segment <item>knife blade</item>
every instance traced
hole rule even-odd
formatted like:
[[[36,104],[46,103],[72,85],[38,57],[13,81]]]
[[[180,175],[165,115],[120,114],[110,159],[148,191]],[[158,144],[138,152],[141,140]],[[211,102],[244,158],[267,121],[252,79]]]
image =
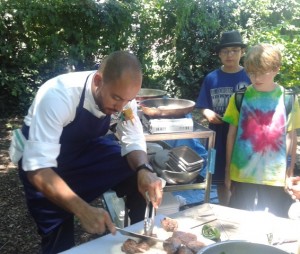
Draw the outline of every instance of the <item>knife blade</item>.
[[[293,243],[298,241],[298,239],[294,239],[293,238],[289,239],[283,239],[272,242],[272,245],[279,245],[287,243]]]
[[[144,240],[150,240],[158,242],[164,242],[162,243],[166,242],[165,240],[161,239],[151,236],[141,234],[132,232],[127,230],[122,229],[118,227],[115,227],[117,231],[118,231],[123,235],[129,236],[137,238]]]
[[[200,227],[201,226],[209,223],[217,220],[217,218],[214,218],[214,219],[207,221],[201,223],[191,227],[190,229],[195,229],[193,228]]]

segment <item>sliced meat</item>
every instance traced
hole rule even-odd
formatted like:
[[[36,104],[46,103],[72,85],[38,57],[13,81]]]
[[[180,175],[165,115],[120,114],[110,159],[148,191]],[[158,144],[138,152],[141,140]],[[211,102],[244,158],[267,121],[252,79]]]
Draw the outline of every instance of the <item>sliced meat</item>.
[[[137,244],[137,249],[140,251],[137,253],[143,252],[147,252],[145,251],[149,250],[151,245],[148,245],[150,244],[146,241],[141,241],[141,242]]]
[[[202,242],[198,241],[190,241],[192,242],[188,242],[186,246],[194,252],[192,253],[196,253],[195,254],[206,245]]]
[[[168,232],[172,232],[176,231],[178,227],[178,223],[177,220],[169,218],[170,217],[165,217],[162,221],[161,219],[161,224],[162,228]]]
[[[177,231],[173,232],[172,238],[173,237],[175,237],[180,239],[183,245],[187,245],[189,242],[193,241],[197,241],[197,236],[191,233],[187,232],[180,231]]]
[[[172,254],[176,253],[176,252],[181,245],[181,240],[179,238],[173,237],[171,237],[167,239],[166,242],[163,243],[163,247],[164,249],[167,253],[168,254]]]
[[[179,249],[178,249],[176,254],[194,254],[193,251],[186,246],[182,245],[184,246],[180,246]]]
[[[133,254],[137,253],[138,249],[138,244],[135,240],[131,239],[127,239],[123,244],[121,248],[121,250],[127,254]]]
[[[121,248],[121,250],[127,254],[143,253],[149,250],[152,246],[156,244],[156,242],[151,240],[146,241],[148,240],[142,241],[144,240],[138,241],[136,241],[132,239],[127,239],[123,244]],[[156,235],[154,235],[152,236],[156,237]]]

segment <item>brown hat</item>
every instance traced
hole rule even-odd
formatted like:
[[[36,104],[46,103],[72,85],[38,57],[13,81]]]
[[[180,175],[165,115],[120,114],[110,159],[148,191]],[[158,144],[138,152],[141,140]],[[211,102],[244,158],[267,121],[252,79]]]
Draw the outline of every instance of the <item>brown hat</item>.
[[[236,31],[230,31],[222,33],[221,40],[220,39],[220,44],[216,47],[216,51],[219,52],[219,50],[225,47],[230,47],[239,46],[243,48],[247,47],[245,46],[247,45],[243,43],[242,38],[239,32],[239,31],[234,30]]]

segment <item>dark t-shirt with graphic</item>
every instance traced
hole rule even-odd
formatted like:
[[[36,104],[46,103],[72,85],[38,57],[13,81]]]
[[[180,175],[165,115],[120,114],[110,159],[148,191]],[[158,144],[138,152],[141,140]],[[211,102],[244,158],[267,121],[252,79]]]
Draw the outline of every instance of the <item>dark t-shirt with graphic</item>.
[[[213,71],[206,76],[202,85],[201,90],[197,99],[196,104],[196,108],[209,109],[214,111],[222,116],[225,112],[231,95],[238,90],[249,85],[251,82],[244,69],[236,73],[226,73],[221,70],[222,69],[218,69]],[[228,124],[225,123],[220,125],[210,124],[208,127],[216,132],[216,137],[215,144],[216,154],[215,173],[213,176],[213,183],[217,183],[224,182],[225,173],[226,153],[226,144],[228,128]]]

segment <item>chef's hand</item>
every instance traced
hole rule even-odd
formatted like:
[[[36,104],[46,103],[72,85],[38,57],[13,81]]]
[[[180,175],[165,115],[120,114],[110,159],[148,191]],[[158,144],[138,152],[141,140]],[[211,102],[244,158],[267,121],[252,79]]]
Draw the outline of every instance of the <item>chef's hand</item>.
[[[82,228],[87,232],[93,234],[101,234],[105,233],[107,229],[114,235],[116,233],[116,229],[115,226],[111,220],[109,213],[106,210],[88,205],[81,214],[77,216],[79,218]]]
[[[146,200],[147,198],[145,194],[148,192],[149,197],[154,207],[155,208],[159,208],[158,207],[161,203],[163,195],[163,188],[161,179],[154,173],[150,173],[152,172],[143,169],[138,172],[138,188],[140,192],[144,197]]]
[[[87,232],[92,233],[96,233],[100,234],[104,233],[107,229],[115,235],[116,230],[107,211],[103,209],[97,208],[92,206],[78,196],[54,170],[50,168],[44,168],[37,170],[28,172],[27,176],[30,182],[41,192],[50,200],[57,205],[72,213],[79,219],[82,226]]]
[[[205,117],[209,122],[209,123],[216,124],[223,124],[224,122],[222,121],[222,117],[220,115],[213,111],[209,109],[204,109],[202,112]]]

